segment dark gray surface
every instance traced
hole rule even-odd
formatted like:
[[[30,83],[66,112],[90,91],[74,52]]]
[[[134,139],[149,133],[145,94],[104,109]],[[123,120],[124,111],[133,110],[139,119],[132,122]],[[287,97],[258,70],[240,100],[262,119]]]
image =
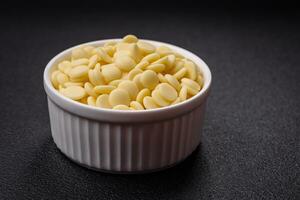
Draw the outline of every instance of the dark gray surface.
[[[53,12],[47,14],[37,13],[23,15],[19,13],[1,14],[0,49],[0,114],[0,199],[60,199],[64,198],[77,199],[87,198],[92,199],[249,199],[295,199],[299,188],[299,129],[300,106],[299,90],[300,62],[299,55],[300,28],[298,18],[276,15],[255,16],[251,12],[247,14],[231,15],[211,13],[201,14],[166,13],[134,12],[130,14],[116,12],[104,13],[100,10],[92,13],[76,11],[65,14]],[[213,78],[212,92],[209,99],[201,146],[188,160],[169,170],[146,175],[111,175],[87,170],[66,159],[55,146],[51,137],[46,99],[42,84],[42,73],[47,62],[55,55],[66,48],[84,42],[101,39],[120,37],[128,33],[133,33],[140,37],[172,43],[192,51],[205,60],[212,70]]]

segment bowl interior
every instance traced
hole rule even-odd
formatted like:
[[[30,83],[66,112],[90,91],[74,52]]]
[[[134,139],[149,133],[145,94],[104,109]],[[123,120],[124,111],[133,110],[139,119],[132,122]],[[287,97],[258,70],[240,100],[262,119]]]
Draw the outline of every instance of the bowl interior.
[[[106,40],[102,40],[91,42],[86,43],[74,46],[60,53],[53,58],[47,65],[44,72],[44,87],[49,99],[53,101],[59,106],[71,112],[85,117],[94,119],[98,120],[121,121],[127,122],[128,121],[138,121],[153,120],[158,120],[162,118],[167,118],[174,117],[179,114],[190,111],[198,105],[205,101],[208,94],[211,83],[211,73],[208,67],[204,61],[193,53],[189,51],[171,44],[156,41],[148,40],[141,40],[147,42],[148,42],[156,46],[160,46],[163,45],[168,47],[194,62],[202,73],[204,79],[204,83],[203,87],[200,92],[191,98],[183,102],[174,105],[151,110],[128,111],[124,110],[117,110],[98,108],[83,104],[70,99],[65,97],[58,92],[52,85],[50,80],[50,76],[53,71],[57,69],[57,64],[65,59],[70,58],[71,52],[76,47],[83,45],[99,46],[103,46],[107,42],[112,40],[115,41],[119,41],[122,39],[110,39]]]

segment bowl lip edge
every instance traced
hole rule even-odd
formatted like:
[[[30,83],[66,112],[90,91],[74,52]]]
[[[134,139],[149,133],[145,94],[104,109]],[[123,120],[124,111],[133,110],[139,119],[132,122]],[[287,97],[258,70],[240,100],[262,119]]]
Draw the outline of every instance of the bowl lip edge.
[[[71,51],[71,50],[80,46],[87,45],[100,45],[106,42],[111,41],[120,41],[120,38],[111,38],[113,39],[94,40],[96,41],[87,42],[76,45],[66,49],[55,55],[47,64],[44,70],[43,77],[44,87],[47,94],[48,98],[55,102],[61,107],[67,110],[73,114],[72,110],[66,108],[62,105],[58,104],[55,98],[57,98],[62,101],[74,108],[74,109],[79,108],[86,110],[86,112],[96,112],[100,115],[103,114],[124,115],[124,114],[132,116],[131,117],[151,114],[152,117],[154,113],[155,114],[160,114],[164,112],[174,111],[186,108],[187,105],[192,104],[196,104],[201,105],[205,100],[208,95],[211,86],[212,78],[211,72],[207,64],[198,56],[189,50],[183,48],[169,43],[152,40],[144,39],[138,39],[141,41],[149,42],[156,45],[162,45],[169,46],[170,48],[178,51],[179,50],[184,52],[183,57],[188,57],[184,54],[188,54],[191,56],[195,58],[195,59],[188,58],[198,64],[200,60],[201,66],[196,64],[202,71],[205,81],[204,85],[200,91],[196,95],[189,99],[183,102],[173,105],[156,109],[136,111],[126,110],[118,110],[98,108],[83,104],[63,96],[53,87],[51,82],[49,73],[55,63],[60,59],[67,56]],[[88,117],[83,114],[81,112],[81,116]],[[185,109],[184,113],[188,112]]]

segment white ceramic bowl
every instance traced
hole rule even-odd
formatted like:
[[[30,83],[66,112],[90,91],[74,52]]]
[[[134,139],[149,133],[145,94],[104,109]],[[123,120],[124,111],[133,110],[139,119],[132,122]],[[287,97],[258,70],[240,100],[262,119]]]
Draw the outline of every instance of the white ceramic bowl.
[[[117,173],[132,173],[147,172],[162,169],[173,165],[183,160],[194,151],[199,144],[204,116],[205,105],[211,83],[211,73],[207,65],[196,55],[184,49],[170,44],[148,40],[143,40],[151,43],[156,46],[161,45],[167,46],[193,61],[200,69],[203,73],[204,79],[204,85],[201,91],[190,99],[184,102],[171,106],[157,109],[140,111],[127,111],[96,108],[76,102],[63,96],[56,90],[53,87],[50,80],[50,75],[60,61],[70,56],[73,47],[62,52],[53,58],[47,65],[44,72],[44,87],[48,97],[48,105],[50,117],[51,130],[54,141],[63,154],[79,164],[93,169]],[[85,44],[99,47],[109,40],[100,40]]]

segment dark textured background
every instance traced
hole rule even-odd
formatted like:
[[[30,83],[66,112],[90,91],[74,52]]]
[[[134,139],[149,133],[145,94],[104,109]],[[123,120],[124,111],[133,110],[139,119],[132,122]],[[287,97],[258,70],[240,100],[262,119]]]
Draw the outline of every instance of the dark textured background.
[[[102,9],[61,9],[54,7],[46,12],[34,10],[12,10],[1,12],[0,49],[0,117],[0,199],[125,199],[282,199],[296,199],[299,192],[299,166],[300,70],[300,29],[299,18],[294,11],[284,12],[279,9],[267,13],[262,9],[255,13],[250,9],[237,11],[216,9],[185,12],[160,9],[124,12],[117,10],[105,13]],[[42,83],[42,74],[45,66],[52,57],[64,49],[79,43],[100,39],[120,37],[130,32],[140,37],[172,43],[192,51],[205,60],[212,70],[213,78],[212,92],[209,100],[201,145],[195,153],[180,165],[165,171],[144,175],[112,175],[90,171],[71,162],[58,151],[51,137],[46,99]]]

